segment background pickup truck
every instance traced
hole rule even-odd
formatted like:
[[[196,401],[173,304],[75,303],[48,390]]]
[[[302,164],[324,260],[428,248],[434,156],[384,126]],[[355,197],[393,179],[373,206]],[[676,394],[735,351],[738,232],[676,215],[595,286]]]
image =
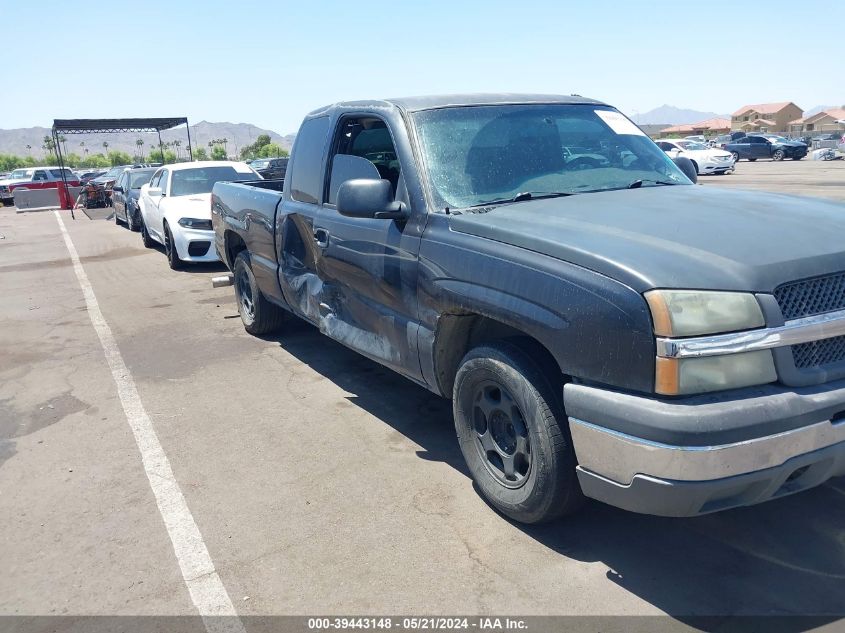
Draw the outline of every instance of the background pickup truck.
[[[232,273],[240,313],[247,332],[261,334],[277,329],[291,313],[310,322],[325,334],[452,401],[459,444],[478,489],[495,508],[520,522],[537,522],[575,511],[586,496],[634,511],[671,516],[690,516],[763,501],[807,489],[845,471],[845,207],[831,202],[697,187],[641,130],[610,106],[577,96],[458,95],[337,104],[308,114],[297,135],[285,182],[216,183],[211,202],[216,249]]]

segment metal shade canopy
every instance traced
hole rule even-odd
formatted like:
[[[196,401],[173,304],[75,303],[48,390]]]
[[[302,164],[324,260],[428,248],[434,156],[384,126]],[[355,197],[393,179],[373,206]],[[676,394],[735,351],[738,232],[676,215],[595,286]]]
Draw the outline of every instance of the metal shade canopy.
[[[169,117],[165,118],[132,118],[110,119],[54,119],[52,130],[52,136],[55,143],[60,164],[63,184],[67,186],[64,169],[64,159],[59,141],[59,135],[109,133],[146,132],[157,132],[161,155],[164,156],[163,146],[161,138],[161,131],[170,129],[184,124],[187,130],[189,159],[193,160],[190,131],[187,117]],[[73,218],[73,208],[71,214]]]
[[[54,119],[53,131],[65,134],[101,133],[142,132],[159,132],[182,125],[188,125],[188,120],[185,116],[176,118],[133,118],[111,119]]]

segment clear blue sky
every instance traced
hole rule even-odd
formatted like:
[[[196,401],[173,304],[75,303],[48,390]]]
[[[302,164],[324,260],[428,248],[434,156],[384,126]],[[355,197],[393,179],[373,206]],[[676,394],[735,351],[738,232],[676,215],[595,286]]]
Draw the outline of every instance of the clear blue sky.
[[[593,0],[536,2],[532,0],[358,2],[207,0],[92,2],[0,0],[5,95],[0,102],[0,128],[50,126],[54,118],[188,115],[190,120],[248,122],[283,133],[295,132],[304,113],[337,100],[450,92],[485,91],[575,93],[605,100],[632,116],[666,103],[680,107],[727,113],[747,103],[794,101],[803,108],[844,103],[843,42],[843,0],[766,1],[764,9],[733,2]]]

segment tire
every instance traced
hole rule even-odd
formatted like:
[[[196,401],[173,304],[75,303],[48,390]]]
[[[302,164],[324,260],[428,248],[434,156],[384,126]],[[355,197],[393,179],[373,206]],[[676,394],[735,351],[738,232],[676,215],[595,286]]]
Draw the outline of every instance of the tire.
[[[754,162],[758,159],[756,158],[748,158],[748,161],[750,162]]]
[[[174,270],[179,270],[184,267],[184,263],[180,258],[173,242],[172,234],[167,223],[164,223],[164,231],[165,251],[170,268]]]
[[[783,150],[776,150],[772,155],[772,159],[775,161],[781,161],[785,158],[785,154]]]
[[[148,232],[146,225],[144,221],[143,216],[141,216],[140,221],[140,229],[142,242],[145,247],[150,249],[155,247],[155,241],[151,237]]]
[[[792,160],[797,161],[798,161],[802,160],[803,156],[799,156],[797,157],[792,157]]]
[[[735,163],[739,162],[740,158],[739,154],[736,152],[732,152],[732,156],[734,160]]]
[[[121,223],[120,219],[119,219],[116,208],[115,207],[113,211],[114,221],[116,225],[120,225]]]
[[[691,161],[697,176],[698,175],[702,175],[699,173],[699,167],[696,161]]]
[[[139,230],[134,221],[134,217],[132,213],[127,206],[126,211],[126,225],[127,229],[133,232]]]
[[[233,269],[235,294],[239,313],[245,329],[251,335],[261,335],[271,333],[281,328],[286,318],[287,314],[283,309],[271,303],[265,298],[259,289],[252,270],[249,256],[247,251],[242,251],[236,256]]]
[[[563,404],[549,376],[531,356],[512,343],[498,342],[473,348],[463,359],[456,376],[453,393],[453,413],[459,444],[471,474],[483,497],[501,513],[519,522],[529,524],[545,522],[578,510],[585,501],[575,472],[576,461]]]

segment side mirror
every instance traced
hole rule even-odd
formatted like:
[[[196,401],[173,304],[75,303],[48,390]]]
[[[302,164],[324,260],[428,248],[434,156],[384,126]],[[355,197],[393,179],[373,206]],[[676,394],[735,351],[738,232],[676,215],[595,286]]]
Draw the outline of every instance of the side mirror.
[[[341,184],[338,191],[336,204],[338,212],[343,216],[362,218],[391,219],[397,220],[407,218],[407,211],[402,203],[394,201],[390,182],[382,179],[352,179]]]
[[[695,184],[697,183],[697,177],[698,175],[695,167],[689,158],[681,156],[678,156],[672,159],[673,161],[690,180]]]
[[[162,196],[163,192],[161,188],[159,187],[151,187],[148,189],[148,193],[151,197],[158,196]]]
[[[112,190],[115,192],[122,193],[124,192],[123,186],[115,185]]]

